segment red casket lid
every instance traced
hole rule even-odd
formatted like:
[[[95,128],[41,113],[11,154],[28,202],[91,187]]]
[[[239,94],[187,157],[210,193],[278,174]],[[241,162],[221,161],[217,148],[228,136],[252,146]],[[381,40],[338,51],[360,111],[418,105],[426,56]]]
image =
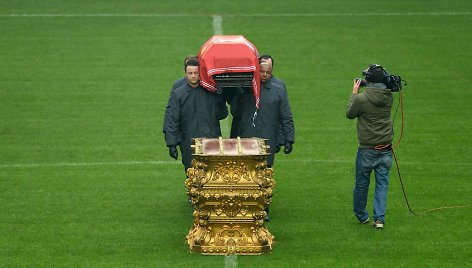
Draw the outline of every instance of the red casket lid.
[[[200,82],[203,87],[213,92],[217,90],[216,83],[211,75],[227,73],[244,72],[249,72],[253,73],[252,87],[254,95],[256,99],[256,107],[259,108],[260,84],[260,69],[258,59],[258,53],[257,48],[242,35],[215,35],[205,42],[205,43],[200,49],[198,57],[200,64]]]

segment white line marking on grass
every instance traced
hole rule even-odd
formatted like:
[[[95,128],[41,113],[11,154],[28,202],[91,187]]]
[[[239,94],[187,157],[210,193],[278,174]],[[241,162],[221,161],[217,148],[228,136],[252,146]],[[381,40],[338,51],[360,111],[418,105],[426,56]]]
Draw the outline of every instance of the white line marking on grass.
[[[289,162],[308,163],[312,163],[316,162],[325,163],[355,163],[355,159],[351,160],[333,159],[308,159],[310,158],[304,159],[293,160],[291,159],[277,159],[277,156],[275,159],[275,162]]]
[[[213,15],[213,31],[214,35],[222,35],[223,33],[222,23],[223,19],[222,16],[218,15]]]
[[[0,164],[0,168],[22,168],[49,167],[72,166],[103,166],[108,165],[112,166],[117,165],[166,165],[181,164],[181,161],[170,160],[168,161],[129,161],[107,162],[96,162],[58,163],[40,163],[18,164]],[[355,164],[355,159],[350,160],[336,159],[308,159],[282,159],[276,160],[276,162],[293,163],[322,163],[337,164],[335,163],[344,164]],[[412,165],[455,166],[471,166],[472,163],[460,162],[444,162],[440,163],[436,162],[399,162],[400,165]]]
[[[333,17],[354,16],[358,17],[367,16],[455,16],[468,15],[472,15],[472,12],[407,12],[403,13],[399,12],[395,12],[393,13],[297,13],[275,14],[266,13],[260,14],[245,14],[235,15],[233,16],[250,17],[255,17],[253,16],[262,17]]]
[[[194,14],[139,14],[135,13],[123,14],[108,14],[104,13],[90,14],[54,14],[50,13],[52,14],[0,14],[0,17],[189,17],[198,16]]]
[[[277,156],[275,162],[282,162],[305,163],[338,163],[342,164],[349,163],[355,164],[355,158],[349,160],[343,159],[315,159],[311,158],[303,159],[277,159]],[[429,165],[438,166],[472,166],[472,163],[464,162],[411,162],[403,161],[399,160],[399,165],[426,165],[431,166]]]
[[[19,168],[26,167],[24,168],[35,167],[49,167],[72,166],[89,166],[112,165],[147,165],[145,164],[151,165],[174,164],[180,164],[180,161],[126,161],[122,162],[98,162],[66,163],[41,163],[19,164],[4,164],[0,165],[0,168]]]
[[[223,35],[223,29],[222,25],[223,21],[223,17],[220,15],[212,15],[213,19],[212,23],[213,27],[213,35]],[[230,118],[233,118],[229,115],[227,118],[223,119],[220,123],[222,135],[224,137],[228,137],[230,136],[231,122]]]
[[[363,16],[465,16],[472,15],[472,12],[407,12],[403,13],[399,12],[385,13],[288,13],[270,14],[266,13],[258,14],[260,13],[252,14],[229,14],[224,16],[233,17],[333,17],[354,16],[358,17]],[[0,17],[193,17],[197,16],[206,17],[209,15],[197,14],[177,14],[179,13],[171,14],[163,14],[155,13],[145,14],[131,13],[109,14],[105,13],[89,14],[53,14],[55,13],[47,14],[0,14]]]
[[[231,254],[233,255],[229,255],[225,256],[225,262],[224,267],[227,268],[237,268],[238,266],[237,255]]]
[[[223,19],[221,15],[213,15],[213,34],[216,35],[223,35],[223,29],[222,25]],[[237,255],[229,255],[224,257],[224,268],[237,268],[238,266],[237,259]],[[228,136],[229,138],[230,126],[230,122],[229,118],[233,118],[230,116],[226,117],[223,121],[222,119],[221,129],[223,136]]]

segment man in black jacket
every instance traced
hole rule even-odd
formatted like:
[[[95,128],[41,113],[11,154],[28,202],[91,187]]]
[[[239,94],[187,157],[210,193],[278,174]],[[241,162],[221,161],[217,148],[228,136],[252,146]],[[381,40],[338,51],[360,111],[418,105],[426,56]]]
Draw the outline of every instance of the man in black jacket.
[[[169,155],[176,160],[178,157],[176,146],[179,146],[182,154],[182,162],[186,171],[191,165],[192,155],[191,146],[192,138],[216,138],[221,136],[221,132],[219,120],[226,118],[228,114],[226,103],[222,96],[207,90],[200,85],[199,66],[198,60],[194,59],[190,59],[185,66],[185,75],[188,82],[174,90],[171,95],[171,101],[169,105],[167,126],[165,130],[165,135],[166,143],[169,149]]]
[[[174,81],[169,97],[168,102],[166,106],[163,123],[163,129],[164,137],[165,139],[167,125],[168,125],[169,116],[168,116],[170,105],[172,101],[172,92],[176,89],[186,84],[187,83],[187,79],[185,76],[181,78]],[[193,59],[198,60],[197,56],[195,55],[188,55],[184,60],[184,69],[185,71],[187,60]]]
[[[270,146],[270,155],[267,161],[269,167],[273,166],[277,143],[277,134],[280,127],[282,130],[284,141],[284,152],[287,154],[291,152],[295,137],[293,116],[290,107],[286,90],[281,84],[274,81],[271,76],[272,70],[272,66],[266,62],[262,62],[260,66],[261,78],[260,105],[259,109],[255,109],[255,96],[251,93],[247,93],[236,96],[231,103],[231,112],[234,119],[238,122],[235,135],[245,138],[254,137],[267,139]]]
[[[271,79],[271,83],[275,83],[280,85],[286,92],[286,88],[285,81],[277,78],[273,75],[273,70],[275,63],[275,62],[271,55],[265,54],[259,57],[259,63],[265,62],[269,63],[272,69]],[[282,128],[280,127],[277,134],[277,141],[275,153],[276,152],[277,154],[280,150],[281,146],[285,145],[284,144],[284,139],[282,131]]]

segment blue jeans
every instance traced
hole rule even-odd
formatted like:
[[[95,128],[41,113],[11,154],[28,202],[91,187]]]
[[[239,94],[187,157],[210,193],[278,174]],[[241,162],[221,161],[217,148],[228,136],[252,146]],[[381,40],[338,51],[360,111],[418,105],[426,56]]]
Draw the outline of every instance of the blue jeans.
[[[373,204],[373,217],[374,221],[378,220],[384,223],[385,221],[384,216],[385,218],[387,196],[389,181],[389,173],[392,163],[392,151],[389,149],[382,150],[368,149],[363,149],[359,148],[357,152],[356,165],[356,180],[353,193],[353,210],[356,217],[361,222],[365,221],[369,216],[369,215],[366,209],[370,180],[370,176],[373,169],[375,173],[375,190]]]

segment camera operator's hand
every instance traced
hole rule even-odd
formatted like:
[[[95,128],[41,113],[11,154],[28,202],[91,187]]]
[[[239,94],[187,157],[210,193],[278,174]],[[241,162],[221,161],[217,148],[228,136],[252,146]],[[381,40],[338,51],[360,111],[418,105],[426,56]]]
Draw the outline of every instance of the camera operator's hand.
[[[169,148],[169,155],[173,158],[177,160],[178,156],[178,152],[176,146],[171,146],[167,147]]]
[[[358,79],[356,79],[355,78],[353,87],[352,92],[354,94],[358,94],[360,86],[362,80]]]
[[[287,154],[291,153],[291,152],[293,148],[293,143],[289,141],[285,141],[284,146],[284,153]]]

